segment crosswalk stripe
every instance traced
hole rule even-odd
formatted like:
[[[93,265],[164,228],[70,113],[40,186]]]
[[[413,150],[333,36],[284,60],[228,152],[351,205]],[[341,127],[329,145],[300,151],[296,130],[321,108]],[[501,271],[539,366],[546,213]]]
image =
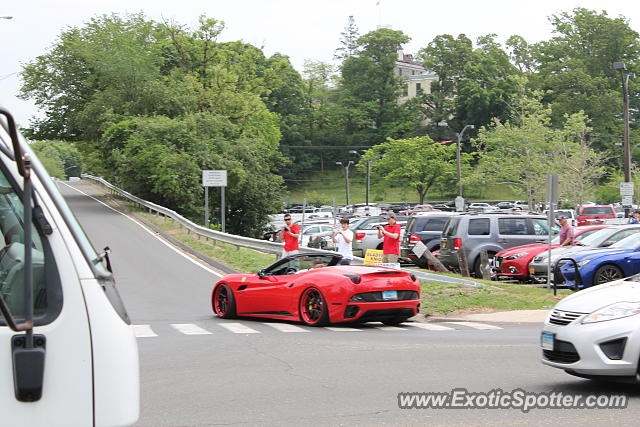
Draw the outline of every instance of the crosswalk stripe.
[[[470,327],[475,329],[484,330],[496,330],[503,329],[503,328],[493,325],[474,322],[445,322],[456,325],[460,325]]]
[[[351,332],[362,331],[361,329],[346,327],[325,327],[325,329],[338,332]]]
[[[396,331],[407,330],[406,328],[394,326],[377,326],[376,329],[387,331]]]
[[[153,332],[153,331],[150,326],[151,325],[132,325],[134,332],[134,333],[137,338],[150,337],[157,337],[157,334]]]
[[[171,324],[171,326],[180,332],[186,335],[203,335],[212,334],[211,332],[204,329],[194,324]]]
[[[445,331],[456,330],[453,328],[444,326],[431,323],[402,323],[403,326],[408,326],[427,330],[432,331]]]
[[[309,330],[302,328],[298,326],[289,324],[281,323],[275,323],[263,322],[263,324],[267,325],[273,328],[282,332],[289,333],[306,332],[310,332]]]
[[[241,323],[220,323],[219,325],[224,328],[234,333],[242,334],[243,333],[260,333],[260,332],[245,325]]]

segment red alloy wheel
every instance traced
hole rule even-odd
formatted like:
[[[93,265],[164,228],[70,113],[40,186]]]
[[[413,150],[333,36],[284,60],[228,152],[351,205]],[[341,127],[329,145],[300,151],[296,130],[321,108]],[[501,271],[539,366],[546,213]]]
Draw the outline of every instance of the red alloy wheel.
[[[300,306],[299,308],[301,320],[308,325],[313,326],[325,326],[328,322],[328,311],[326,301],[319,290],[315,288],[308,288],[303,293],[300,300]]]

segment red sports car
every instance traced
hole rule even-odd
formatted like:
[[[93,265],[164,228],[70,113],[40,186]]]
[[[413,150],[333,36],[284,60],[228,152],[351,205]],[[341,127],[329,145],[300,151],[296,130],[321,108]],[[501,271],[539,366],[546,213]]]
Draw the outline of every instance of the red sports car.
[[[418,313],[420,300],[420,282],[414,275],[400,270],[380,266],[338,265],[342,258],[339,254],[298,254],[283,258],[255,274],[228,274],[214,285],[211,300],[214,313],[223,318],[232,318],[238,316],[247,316],[299,321],[312,326],[322,326],[330,323],[380,321],[387,325],[397,325]]]
[[[510,248],[499,252],[493,259],[495,275],[499,278],[508,278],[523,281],[527,281],[530,279],[529,274],[529,265],[535,256],[549,249],[547,243],[536,243],[534,244],[524,245]],[[574,232],[575,240],[579,241],[599,229],[607,227],[607,225],[593,225],[595,226],[576,227]],[[559,247],[559,238],[557,235],[552,241],[552,248]]]

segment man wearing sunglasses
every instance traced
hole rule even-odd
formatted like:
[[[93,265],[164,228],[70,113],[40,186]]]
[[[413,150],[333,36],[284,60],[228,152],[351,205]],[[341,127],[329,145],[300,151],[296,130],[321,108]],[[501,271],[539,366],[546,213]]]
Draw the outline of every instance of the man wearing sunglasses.
[[[284,245],[282,255],[284,257],[298,253],[299,247],[300,227],[296,224],[292,224],[292,217],[287,213],[284,217],[285,224],[282,228],[280,235],[280,239],[284,241]]]

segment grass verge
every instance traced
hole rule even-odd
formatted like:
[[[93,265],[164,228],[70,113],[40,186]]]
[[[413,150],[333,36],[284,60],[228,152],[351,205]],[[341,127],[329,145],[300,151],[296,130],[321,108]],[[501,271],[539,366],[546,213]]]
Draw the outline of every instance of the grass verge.
[[[150,222],[172,237],[180,241],[184,244],[241,272],[256,272],[260,269],[274,262],[276,257],[272,254],[267,254],[251,249],[238,247],[229,244],[207,240],[192,233],[187,233],[186,229],[181,227],[178,223],[170,219],[154,215],[140,209],[129,203],[125,203],[128,209]]]
[[[558,290],[558,295],[554,296],[552,291],[542,288],[526,285],[495,282],[484,282],[491,286],[483,287],[470,287],[462,285],[428,281],[430,282],[422,282],[422,303],[421,310],[424,315],[447,314],[458,311],[473,311],[480,312],[487,311],[543,309],[552,307],[559,301],[573,292],[566,290]]]

